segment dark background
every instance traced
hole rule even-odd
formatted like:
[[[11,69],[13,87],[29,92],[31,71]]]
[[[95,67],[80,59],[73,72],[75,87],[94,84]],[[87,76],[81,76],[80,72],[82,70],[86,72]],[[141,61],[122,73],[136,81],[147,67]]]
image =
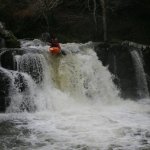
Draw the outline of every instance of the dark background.
[[[18,38],[39,38],[42,33],[46,32],[55,33],[58,37],[60,41],[65,42],[85,42],[91,40],[95,41],[99,41],[103,40],[102,19],[102,13],[101,6],[99,2],[101,0],[97,0],[96,14],[97,22],[97,26],[94,22],[93,15],[93,0],[89,0],[89,5],[87,0],[62,0],[57,6],[52,9],[47,8],[37,7],[37,0],[0,0],[0,21],[4,22],[7,29],[11,30]],[[108,39],[112,41],[128,40],[144,44],[150,44],[150,0],[107,0],[106,3],[107,17]],[[48,23],[47,23],[43,13],[46,15]]]

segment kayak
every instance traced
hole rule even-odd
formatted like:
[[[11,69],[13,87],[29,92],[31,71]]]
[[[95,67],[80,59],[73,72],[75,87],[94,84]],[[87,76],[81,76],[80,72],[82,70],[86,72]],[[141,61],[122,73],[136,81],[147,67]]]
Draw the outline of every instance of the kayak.
[[[49,52],[51,52],[53,54],[59,54],[61,51],[62,50],[58,47],[51,47],[49,48]]]

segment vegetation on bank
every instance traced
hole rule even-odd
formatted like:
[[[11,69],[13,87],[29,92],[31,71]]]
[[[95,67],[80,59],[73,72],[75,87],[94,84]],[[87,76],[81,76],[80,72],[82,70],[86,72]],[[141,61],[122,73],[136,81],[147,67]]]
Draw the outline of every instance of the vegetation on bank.
[[[107,32],[108,40],[114,41],[123,40],[128,40],[137,42],[145,44],[150,44],[150,18],[150,1],[148,0],[110,0],[75,0],[73,1],[67,0],[12,0],[0,0],[0,21],[5,22],[5,26],[15,34],[19,38],[39,38],[43,32],[51,32],[56,33],[61,42],[85,42],[90,40],[99,41],[103,40],[104,31],[103,28],[103,17],[104,13],[103,8],[104,7],[107,18],[106,17],[107,25]],[[105,1],[105,6],[102,6],[102,1]]]
[[[0,48],[6,47],[11,48],[19,48],[20,47],[20,43],[11,31],[6,30],[2,23],[0,21]]]

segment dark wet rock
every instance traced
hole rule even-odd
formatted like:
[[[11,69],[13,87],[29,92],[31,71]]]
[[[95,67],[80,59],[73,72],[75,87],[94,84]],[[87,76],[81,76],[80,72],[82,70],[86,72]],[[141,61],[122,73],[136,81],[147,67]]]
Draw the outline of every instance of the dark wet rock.
[[[13,70],[14,68],[13,58],[13,54],[12,51],[6,51],[5,53],[1,55],[1,66],[8,69]]]
[[[10,70],[16,70],[16,66],[14,58],[15,55],[21,55],[25,52],[23,50],[19,49],[0,49],[0,63],[2,67]]]
[[[9,77],[6,72],[2,69],[0,67],[0,78],[1,76],[0,81],[0,88],[1,86],[0,91],[0,112],[5,112],[6,108],[9,104],[10,100],[9,95],[10,83],[11,81]]]
[[[150,138],[150,132],[148,130],[145,134],[145,137]]]
[[[99,60],[101,60],[104,66],[105,66],[109,63],[107,61],[108,55],[108,51],[110,47],[110,44],[108,43],[101,43],[95,47],[95,50],[98,56]]]
[[[130,52],[133,48],[132,46],[129,46],[129,44],[123,43],[101,43],[95,48],[96,54],[97,52],[98,57],[102,62],[104,66],[108,66],[109,71],[114,75],[113,81],[118,87],[121,91],[121,96],[124,98],[133,98],[133,99],[137,98],[137,94],[136,91],[137,91],[136,87],[137,87],[136,83],[134,67]]]
[[[150,145],[146,146],[139,148],[139,150],[150,150]]]
[[[140,140],[141,145],[145,145],[149,143],[148,142],[146,139],[141,139],[143,140]]]
[[[0,40],[1,38],[0,43],[0,48],[6,47],[11,48],[16,48],[20,47],[20,43],[11,31],[6,30],[2,23],[0,21]]]
[[[150,46],[148,47],[147,47],[144,49],[143,50],[144,66],[144,68],[145,70],[148,83],[148,87],[150,90]]]
[[[5,46],[5,42],[4,38],[1,38],[0,36],[0,48],[4,48]]]

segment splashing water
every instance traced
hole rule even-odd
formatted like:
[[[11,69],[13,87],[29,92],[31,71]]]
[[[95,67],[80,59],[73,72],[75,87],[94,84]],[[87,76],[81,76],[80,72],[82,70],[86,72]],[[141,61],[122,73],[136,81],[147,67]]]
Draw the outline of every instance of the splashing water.
[[[140,99],[141,98],[148,98],[149,96],[148,87],[146,77],[143,66],[142,60],[139,54],[136,50],[132,50],[134,51],[131,51],[131,56],[132,56],[135,68],[136,75],[137,85],[137,93]]]
[[[137,102],[128,100],[124,101],[118,95],[119,93],[112,81],[110,72],[101,64],[92,48],[92,43],[83,44],[70,43],[66,44],[61,44],[61,46],[67,54],[66,56],[53,56],[47,52],[48,46],[43,46],[37,47],[41,52],[41,54],[33,54],[31,58],[36,59],[37,65],[40,61],[41,66],[35,67],[38,72],[42,68],[42,84],[36,84],[34,80],[27,73],[26,69],[21,70],[29,77],[28,82],[31,83],[29,90],[33,95],[33,100],[37,110],[35,113],[29,113],[25,112],[21,113],[16,113],[2,114],[0,116],[0,125],[1,129],[7,129],[7,133],[0,130],[1,139],[0,140],[0,149],[8,149],[49,150],[112,150],[129,150],[148,149],[150,146],[150,105],[149,100],[144,100]],[[17,57],[20,66],[22,62],[27,62],[30,57],[26,55]],[[20,101],[20,97],[13,98],[16,103]],[[30,40],[30,46],[32,46],[32,42]],[[13,137],[8,135],[13,134]]]

